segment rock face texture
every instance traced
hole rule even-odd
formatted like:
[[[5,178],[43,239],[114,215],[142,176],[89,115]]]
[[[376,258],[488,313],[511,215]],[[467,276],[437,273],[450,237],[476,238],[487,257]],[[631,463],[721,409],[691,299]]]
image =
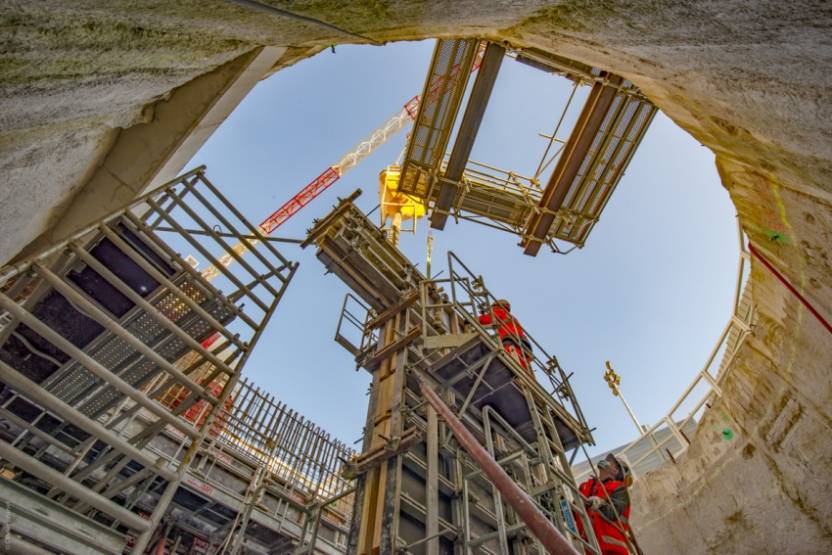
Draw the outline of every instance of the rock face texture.
[[[832,8],[825,2],[720,2],[569,0],[559,2],[362,0],[355,2],[261,0],[333,24],[376,41],[448,36],[477,36],[541,49],[613,71],[633,81],[670,117],[716,154],[719,170],[750,239],[822,316],[832,318]],[[148,0],[79,1],[29,0],[0,4],[0,263],[12,259],[27,245],[63,219],[80,217],[65,209],[82,191],[114,145],[135,125],[166,123],[156,116],[173,91],[262,46],[288,47],[274,71],[332,44],[362,39],[312,22],[246,9],[226,0],[159,2]],[[645,553],[832,553],[832,439],[832,334],[756,259],[751,277],[758,322],[734,360],[721,401],[710,409],[689,450],[678,464],[649,476],[636,487],[634,521]],[[723,440],[717,431],[728,424],[737,432],[732,441]],[[85,207],[87,219],[100,208],[93,204]],[[146,183],[125,184],[139,191]]]

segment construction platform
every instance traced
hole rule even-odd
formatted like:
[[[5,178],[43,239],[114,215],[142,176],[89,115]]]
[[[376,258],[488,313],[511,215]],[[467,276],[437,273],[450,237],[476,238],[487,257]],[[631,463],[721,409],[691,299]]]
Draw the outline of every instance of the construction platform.
[[[401,174],[400,192],[420,199],[429,205],[432,228],[443,229],[449,216],[486,223],[520,235],[525,254],[536,255],[543,243],[557,252],[564,252],[557,244],[559,240],[582,248],[623,175],[657,110],[630,81],[601,70],[532,49],[514,53],[518,60],[543,70],[561,75],[592,89],[570,135],[556,155],[557,163],[544,188],[534,179],[515,179],[517,173],[501,171],[483,179],[483,165],[470,165],[470,155],[506,50],[493,42],[485,46],[475,39],[446,39],[437,42],[422,95],[431,101],[421,103],[407,147]],[[470,74],[478,67],[478,72],[462,111]],[[456,129],[457,114],[464,113]],[[456,128],[454,143],[450,144]]]
[[[478,322],[478,313],[490,311],[496,300],[478,277],[450,253],[447,278],[428,280],[353,203],[353,194],[313,226],[304,245],[316,245],[319,260],[354,291],[345,298],[335,339],[355,356],[357,364],[371,373],[373,379],[362,451],[349,465],[350,474],[357,477],[356,502],[348,547],[349,552],[364,555],[401,552],[432,555],[440,553],[545,553],[544,549],[477,464],[456,441],[425,400],[421,388],[426,385],[436,391],[467,428],[576,548],[597,552],[597,545],[584,541],[576,531],[575,518],[586,519],[584,505],[570,473],[570,459],[592,438],[565,373],[554,358],[529,336],[535,356],[522,362]]]
[[[170,553],[269,553],[302,546],[308,533],[319,538],[312,553],[342,554],[346,540],[350,485],[339,473],[353,451],[239,377],[243,367],[298,268],[234,208],[198,167],[30,259],[0,270],[0,494],[6,508],[0,544],[12,552],[91,554],[144,553],[149,546]],[[187,248],[209,264],[202,273],[194,269],[195,258],[178,254]],[[231,246],[232,240],[247,246],[245,258]],[[238,261],[234,268],[221,263],[226,257]],[[205,276],[217,274],[213,284]]]

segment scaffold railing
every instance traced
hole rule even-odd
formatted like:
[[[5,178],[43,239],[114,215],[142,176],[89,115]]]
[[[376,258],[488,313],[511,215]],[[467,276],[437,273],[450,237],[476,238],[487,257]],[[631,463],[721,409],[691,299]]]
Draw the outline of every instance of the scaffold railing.
[[[504,332],[516,346],[525,344],[529,348],[524,351],[524,358],[514,357],[513,362],[519,366],[522,373],[531,374],[534,384],[549,383],[550,389],[547,393],[560,402],[571,414],[584,430],[588,430],[588,426],[569,382],[568,376],[554,355],[550,354],[532,334],[522,326],[522,319],[512,312],[510,317],[521,323],[518,328],[510,327]],[[485,285],[483,278],[468,268],[456,254],[448,251],[448,278],[431,280],[434,285],[447,284],[452,302],[469,327],[490,335],[495,345],[503,346],[505,339],[498,336],[493,329],[488,329],[479,322],[479,315],[492,313],[499,299]]]
[[[750,270],[750,255],[745,234],[738,220],[737,228],[740,257],[739,258],[732,305],[731,315],[701,368],[663,417],[650,427],[645,429],[641,435],[618,452],[630,465],[631,469],[636,469],[647,460],[658,455],[667,462],[675,462],[685,453],[691,443],[691,439],[685,431],[698,424],[704,411],[711,406],[715,399],[722,396],[721,386],[732,367],[731,362],[752,329],[754,317],[753,293],[748,279]],[[645,436],[650,440],[651,446],[642,452],[636,445],[643,443]],[[634,479],[638,479],[638,474],[634,471]],[[662,433],[666,428],[670,433]]]

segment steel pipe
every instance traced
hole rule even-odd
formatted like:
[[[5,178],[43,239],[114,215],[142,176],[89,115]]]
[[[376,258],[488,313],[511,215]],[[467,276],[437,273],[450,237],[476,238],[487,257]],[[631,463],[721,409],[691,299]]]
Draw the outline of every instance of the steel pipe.
[[[175,479],[176,474],[169,469],[157,466],[157,462],[152,460],[149,456],[122,439],[99,423],[87,417],[80,412],[24,376],[4,362],[0,361],[0,380],[18,390],[18,393],[34,401],[50,412],[54,413],[70,423],[92,434],[126,456],[153,470],[167,480]]]
[[[53,552],[42,548],[14,535],[8,530],[5,535],[0,538],[0,546],[5,550],[2,552],[12,555],[54,555]]]
[[[242,291],[264,312],[268,312],[268,305],[262,301],[259,297],[251,292],[221,261],[213,256],[202,243],[191,236],[189,232],[170,216],[161,212],[161,207],[153,200],[149,199],[148,204],[158,211],[168,224],[172,227],[215,268],[219,270],[233,285]],[[229,255],[232,254],[231,247],[224,243],[219,244]],[[212,229],[202,221],[201,226],[210,234]],[[251,275],[256,279],[259,275],[254,271]],[[187,206],[182,204],[183,209]]]
[[[569,543],[526,493],[516,484],[441,399],[435,391],[420,380],[420,389],[428,402],[444,420],[462,447],[472,457],[534,535],[551,555],[580,555]]]
[[[111,516],[132,529],[143,532],[149,529],[151,523],[138,515],[92,491],[58,471],[16,449],[6,441],[0,439],[0,456],[15,466],[56,487],[85,503]]]
[[[753,243],[749,242],[748,247],[751,254],[758,259],[787,290],[795,296],[798,300],[818,321],[828,332],[832,334],[832,325],[804,295],[781,273],[777,270],[771,262],[755,247]]]
[[[0,306],[12,314],[37,333],[81,364],[100,379],[111,385],[117,390],[151,412],[161,420],[187,435],[194,437],[198,435],[188,423],[174,416],[164,407],[150,399],[143,393],[124,381],[55,331],[0,292]]]

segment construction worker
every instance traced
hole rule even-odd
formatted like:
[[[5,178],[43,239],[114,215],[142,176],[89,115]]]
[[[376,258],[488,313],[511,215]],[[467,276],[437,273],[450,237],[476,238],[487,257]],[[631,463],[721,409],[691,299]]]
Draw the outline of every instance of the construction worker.
[[[518,320],[511,313],[511,306],[508,300],[500,299],[495,302],[489,311],[483,309],[479,317],[479,323],[484,326],[494,328],[505,350],[517,360],[522,367],[532,373],[531,364],[533,358],[531,344]]]
[[[626,464],[620,461],[612,454],[608,454],[605,458],[597,463],[598,477],[591,477],[580,485],[579,489],[585,500],[586,511],[601,550],[601,555],[630,555],[626,537],[629,527],[630,501],[628,491],[628,487],[632,481],[630,470]],[[581,518],[576,518],[580,535],[586,539]]]

